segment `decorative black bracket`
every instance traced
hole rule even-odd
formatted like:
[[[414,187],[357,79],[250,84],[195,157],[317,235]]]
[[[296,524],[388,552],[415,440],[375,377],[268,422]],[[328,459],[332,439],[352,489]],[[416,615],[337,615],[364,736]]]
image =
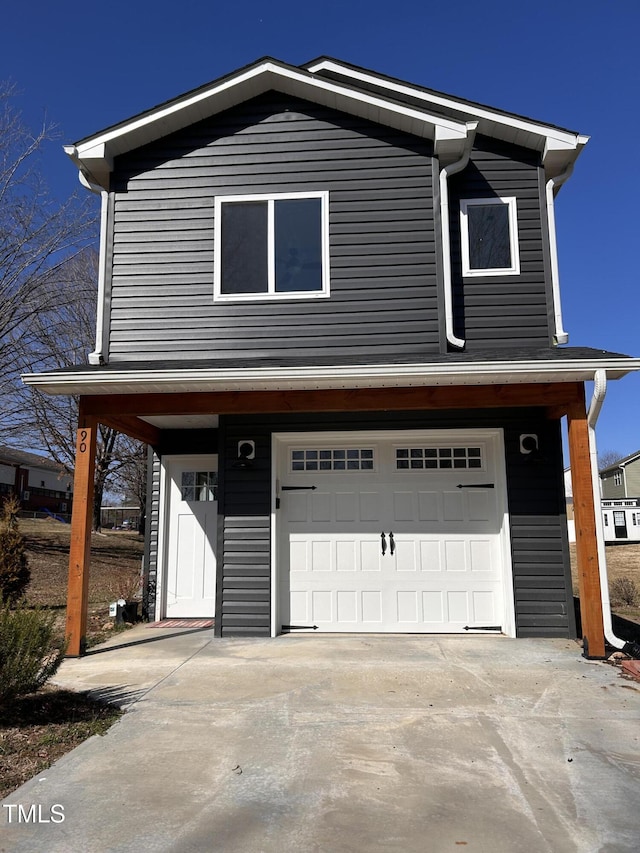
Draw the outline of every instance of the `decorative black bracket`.
[[[482,488],[487,489],[492,489],[496,486],[492,483],[485,483],[483,484],[458,484],[457,487],[458,489],[469,488],[474,488],[478,489]]]
[[[282,631],[305,630],[318,630],[318,626],[314,625],[310,626],[294,625],[282,625]]]
[[[317,487],[314,485],[312,486],[281,486],[281,491],[287,491],[308,490],[316,490]]]

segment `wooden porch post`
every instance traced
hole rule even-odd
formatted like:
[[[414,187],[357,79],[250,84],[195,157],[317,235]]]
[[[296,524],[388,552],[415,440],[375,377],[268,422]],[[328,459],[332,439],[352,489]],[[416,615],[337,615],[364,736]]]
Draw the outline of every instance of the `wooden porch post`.
[[[73,506],[72,511],[67,606],[66,633],[68,640],[67,656],[76,657],[84,653],[88,605],[88,590],[94,486],[94,476],[96,449],[97,419],[84,413],[84,398],[80,399],[75,461]]]
[[[575,520],[579,591],[583,638],[585,646],[584,653],[587,658],[603,658],[605,654],[605,643],[595,513],[599,511],[594,502],[588,426],[583,390],[581,400],[571,404],[568,410],[568,434]]]

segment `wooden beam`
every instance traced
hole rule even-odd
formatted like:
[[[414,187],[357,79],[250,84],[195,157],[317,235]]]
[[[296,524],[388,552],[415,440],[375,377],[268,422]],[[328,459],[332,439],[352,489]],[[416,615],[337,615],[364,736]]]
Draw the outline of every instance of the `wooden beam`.
[[[95,417],[86,414],[84,410],[83,398],[80,398],[74,474],[74,490],[71,527],[67,604],[66,635],[68,639],[67,656],[76,657],[84,652],[86,636],[92,519],[93,511],[94,477],[96,450],[97,424]]]
[[[111,427],[133,438],[152,445],[159,445],[160,437],[160,430],[156,427],[136,417],[128,415],[123,415],[119,416],[108,414],[104,414],[99,417],[99,422],[106,426]]]
[[[596,509],[594,499],[588,425],[583,390],[582,400],[572,405],[568,413],[568,432],[576,537],[576,547],[581,618],[585,657],[602,658],[606,655],[596,527]]]
[[[86,412],[104,420],[105,416],[176,414],[238,414],[299,412],[380,411],[513,407],[559,407],[564,413],[571,404],[580,401],[581,383],[551,383],[545,384],[388,388],[334,389],[319,390],[168,393],[90,396],[86,398]]]

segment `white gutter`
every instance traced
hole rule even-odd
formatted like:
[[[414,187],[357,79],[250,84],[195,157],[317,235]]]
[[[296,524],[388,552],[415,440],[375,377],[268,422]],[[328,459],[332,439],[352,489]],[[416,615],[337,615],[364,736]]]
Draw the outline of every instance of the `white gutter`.
[[[609,644],[617,649],[622,650],[627,645],[626,641],[619,638],[613,633],[611,607],[610,602],[606,562],[605,543],[600,494],[600,480],[598,471],[597,452],[595,428],[607,391],[607,374],[605,369],[598,369],[594,375],[594,389],[587,416],[594,505],[601,595],[605,638]]]
[[[478,121],[466,123],[468,133],[464,153],[461,159],[441,169],[439,177],[443,270],[445,315],[445,330],[447,342],[457,349],[464,349],[465,341],[455,335],[454,331],[450,236],[449,204],[448,197],[448,177],[461,171],[467,166],[474,140]]]
[[[105,365],[103,333],[106,268],[107,228],[108,193],[103,187],[90,181],[82,169],[77,150],[74,146],[64,146],[65,153],[67,153],[79,168],[78,178],[81,184],[95,194],[100,195],[101,201],[100,230],[99,252],[98,285],[96,315],[96,341],[94,351],[88,354],[88,361],[90,365]]]
[[[625,358],[593,359],[584,360],[575,359],[559,360],[440,363],[432,364],[354,365],[277,367],[159,368],[118,369],[114,366],[104,370],[80,368],[76,370],[23,374],[21,378],[27,384],[53,394],[93,394],[189,391],[266,390],[379,387],[422,387],[560,382],[581,382],[591,380],[595,371],[606,370],[610,378],[620,378],[632,371],[640,371],[640,359]]]
[[[548,180],[546,184],[546,202],[549,238],[552,294],[554,308],[555,340],[556,344],[566,344],[570,337],[563,327],[560,292],[558,254],[555,215],[554,195],[556,187],[560,187],[571,175],[574,168],[575,160],[561,174]]]

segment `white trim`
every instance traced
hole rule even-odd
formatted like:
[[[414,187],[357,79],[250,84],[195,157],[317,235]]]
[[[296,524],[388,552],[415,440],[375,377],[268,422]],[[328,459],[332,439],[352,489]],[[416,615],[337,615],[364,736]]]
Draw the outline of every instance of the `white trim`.
[[[124,153],[271,89],[302,97],[426,138],[438,137],[462,144],[466,136],[464,123],[423,109],[395,103],[381,96],[354,90],[348,85],[313,76],[309,72],[290,67],[285,67],[268,60],[241,73],[190,94],[181,96],[168,103],[137,116],[118,126],[107,129],[64,149],[78,167],[91,174],[93,181],[106,185],[114,156]]]
[[[350,365],[290,367],[158,369],[123,370],[84,370],[30,374],[20,376],[25,384],[55,395],[62,394],[162,393],[166,392],[337,389],[377,387],[424,387],[592,381],[595,370],[604,370],[609,379],[619,379],[631,372],[640,371],[640,358],[619,358],[601,359],[586,359],[441,363],[433,364]]]
[[[381,441],[400,442],[427,441],[431,444],[449,444],[455,438],[456,442],[491,444],[496,477],[495,490],[498,516],[501,520],[500,541],[502,561],[503,612],[502,623],[503,633],[510,637],[516,637],[515,615],[509,517],[507,495],[506,462],[504,447],[504,430],[500,428],[430,429],[351,430],[308,432],[281,432],[272,434],[272,510],[271,514],[272,572],[271,636],[275,638],[281,631],[279,604],[281,591],[279,587],[277,567],[280,563],[280,543],[278,538],[276,504],[278,489],[277,474],[284,446],[297,443],[302,446],[312,442],[327,444],[338,442],[350,444]],[[466,473],[461,469],[455,469],[452,473]],[[395,472],[405,476],[407,471]]]
[[[477,128],[477,122],[471,122],[467,125],[468,135],[463,155],[460,160],[441,169],[439,176],[440,200],[440,216],[443,278],[445,317],[445,335],[447,343],[458,349],[463,349],[466,341],[456,335],[454,329],[451,242],[450,238],[451,224],[449,205],[448,179],[452,175],[460,172],[467,167]]]
[[[169,490],[167,486],[170,481],[167,472],[167,468],[173,458],[172,456],[163,456],[160,460],[160,469],[158,523],[158,535],[156,565],[156,595],[154,617],[154,621],[159,621],[163,618],[166,611],[166,551],[168,540],[169,504]]]
[[[427,92],[418,87],[388,80],[362,70],[357,70],[329,59],[324,59],[306,68],[311,73],[326,70],[350,77],[355,80],[385,88],[398,94],[420,99],[436,108],[443,107],[493,123],[500,123],[519,130],[541,136],[555,141],[570,149],[587,143],[589,137],[566,130],[545,125],[525,118],[503,113],[498,110],[481,105],[462,102],[446,94],[432,91]]]
[[[200,460],[210,460],[215,459],[215,470],[219,472],[219,453],[200,454],[173,454],[163,455],[160,461],[158,532],[156,574],[156,599],[154,615],[154,620],[159,621],[166,618],[167,599],[168,567],[167,550],[169,543],[170,504],[171,481],[170,468],[176,463],[188,462],[198,466]],[[216,588],[218,580],[218,565],[216,571]]]
[[[252,194],[216,196],[214,202],[214,302],[251,302],[296,299],[309,299],[328,298],[330,294],[329,211],[329,191],[310,191],[308,192]],[[321,202],[321,247],[322,269],[322,291],[275,292],[275,201],[288,200],[303,200],[319,198]],[[221,292],[222,225],[221,208],[223,204],[235,202],[267,202],[268,215],[267,226],[267,253],[268,293],[259,293],[225,294]]]
[[[554,190],[556,184],[560,185],[571,173],[573,166],[561,176],[547,181],[546,189],[547,222],[550,259],[550,266],[553,304],[554,308],[555,339],[557,344],[567,344],[570,335],[564,330],[562,315],[560,291],[560,283],[555,213]]]
[[[462,266],[462,277],[479,277],[507,275],[520,275],[520,264],[516,197],[511,196],[505,197],[477,198],[460,199],[460,206],[461,248]],[[508,213],[509,237],[511,260],[511,266],[498,268],[472,268],[470,262],[470,255],[468,221],[468,211],[470,207],[495,205],[506,204]]]

